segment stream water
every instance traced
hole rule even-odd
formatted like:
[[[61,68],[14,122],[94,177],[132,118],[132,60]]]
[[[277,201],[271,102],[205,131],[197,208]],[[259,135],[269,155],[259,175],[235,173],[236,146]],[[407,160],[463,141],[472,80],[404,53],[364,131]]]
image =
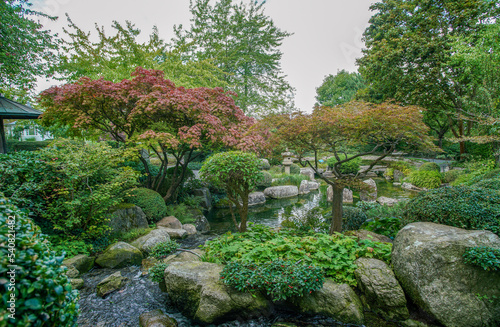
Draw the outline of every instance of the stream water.
[[[82,276],[85,282],[85,286],[80,292],[80,304],[81,314],[78,320],[78,327],[139,327],[139,316],[143,313],[157,309],[161,309],[166,313],[177,320],[179,327],[198,327],[198,325],[192,322],[171,305],[167,294],[162,292],[157,283],[151,282],[142,272],[140,267],[127,267],[120,270],[121,274],[129,279],[126,287],[120,291],[112,293],[103,299],[96,295],[95,290],[97,283],[118,270],[106,269],[94,269]],[[274,226],[278,226],[284,218],[284,214],[287,209],[298,214],[317,206],[327,207],[332,205],[326,201],[324,186],[320,191],[316,191],[309,194],[288,199],[269,201],[263,205],[251,208],[249,218],[250,222]],[[270,316],[247,321],[234,321],[216,325],[226,327],[268,327],[277,322],[287,322],[299,326],[353,326],[322,317],[308,317],[281,309]],[[218,235],[232,229],[232,225],[228,210],[221,209],[210,212],[207,217],[211,225],[211,233],[207,235],[200,235],[183,240],[181,246],[185,248],[193,248]],[[383,179],[377,179],[378,196],[383,196],[401,199],[412,197],[414,194],[393,186]],[[366,326],[398,326],[385,323],[379,324],[372,322]],[[355,193],[355,203],[359,199]]]

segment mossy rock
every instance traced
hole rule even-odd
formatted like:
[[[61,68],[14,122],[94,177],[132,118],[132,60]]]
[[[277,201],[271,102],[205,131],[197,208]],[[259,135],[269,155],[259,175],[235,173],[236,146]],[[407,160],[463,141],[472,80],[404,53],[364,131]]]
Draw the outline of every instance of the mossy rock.
[[[140,250],[127,243],[123,242],[119,242],[109,246],[96,260],[96,263],[100,266],[106,268],[116,269],[134,265],[140,265],[142,261],[143,256]]]

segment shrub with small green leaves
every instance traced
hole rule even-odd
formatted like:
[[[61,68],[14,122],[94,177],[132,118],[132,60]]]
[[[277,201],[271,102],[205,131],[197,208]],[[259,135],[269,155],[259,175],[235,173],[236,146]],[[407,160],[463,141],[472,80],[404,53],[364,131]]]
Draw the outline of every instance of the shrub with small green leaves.
[[[154,282],[158,282],[159,283],[163,281],[164,279],[164,274],[165,270],[168,266],[168,264],[162,262],[158,262],[160,263],[157,263],[152,267],[148,270],[148,275],[150,279]]]
[[[153,190],[145,188],[135,188],[128,191],[129,194],[126,199],[127,202],[134,204],[141,208],[145,214],[147,218],[149,223],[154,223],[165,217],[167,210],[166,204],[161,195]]]
[[[361,158],[357,158],[350,160],[341,164],[338,168],[339,172],[343,174],[355,174],[359,171],[361,163]],[[335,157],[330,157],[327,161],[328,166],[331,168],[338,162]]]
[[[78,292],[72,289],[70,282],[65,273],[66,268],[61,266],[64,256],[57,256],[50,248],[50,244],[40,230],[25,213],[9,203],[0,193],[0,245],[0,274],[3,278],[0,281],[1,300],[2,304],[0,308],[0,326],[24,327],[29,326],[76,326],[76,321],[79,313],[78,298]],[[12,313],[7,309],[12,306],[9,302],[11,294],[15,294],[15,320],[10,317]],[[15,281],[15,286],[12,290],[9,280],[11,276]],[[7,273],[15,269],[15,277]]]
[[[266,171],[262,171],[262,175],[261,179],[257,182],[256,186],[261,189],[264,189],[270,187],[272,184],[273,177],[270,173]]]
[[[203,164],[203,162],[189,162],[188,164],[188,168],[192,170],[197,170],[201,169],[201,168]]]
[[[363,224],[367,219],[367,217],[365,213],[360,208],[344,206],[343,209],[343,217],[344,223],[343,221],[342,227],[344,231],[354,230],[358,230]]]
[[[403,226],[409,223],[418,221],[425,222],[432,222],[460,228],[478,230],[487,229],[498,234],[500,223],[500,192],[497,190],[467,186],[466,185],[453,187],[444,187],[421,193],[407,203],[406,209],[403,215]]]
[[[175,241],[169,240],[170,241],[157,243],[151,250],[150,252],[150,256],[155,257],[153,258],[161,259],[166,257],[179,248],[179,246]]]
[[[437,163],[433,162],[426,162],[419,167],[419,171],[435,171],[440,172],[440,167]]]
[[[441,181],[442,175],[438,172],[433,170],[431,171],[413,171],[407,178],[408,182],[416,186],[421,188],[432,189],[437,188],[441,186]]]
[[[260,160],[260,164],[259,168],[262,170],[270,170],[271,166],[269,163],[269,161],[266,161],[263,159]]]
[[[390,168],[401,171],[405,176],[408,176],[411,172],[414,167],[409,162],[403,161],[396,161],[394,162],[390,162],[388,166]]]
[[[443,181],[446,183],[451,183],[455,181],[462,173],[462,171],[454,169],[447,171],[443,174]]]
[[[500,249],[496,248],[486,247],[470,247],[472,248],[467,248],[463,256],[465,263],[483,268],[484,270],[491,271],[495,271],[500,270]]]
[[[282,260],[262,263],[249,263],[231,262],[226,265],[220,275],[221,280],[227,285],[229,285],[240,291],[246,291],[250,292],[259,291],[263,291],[274,301],[284,300],[295,297],[300,297],[322,288],[324,281],[324,277],[322,269],[309,265],[305,265]]]

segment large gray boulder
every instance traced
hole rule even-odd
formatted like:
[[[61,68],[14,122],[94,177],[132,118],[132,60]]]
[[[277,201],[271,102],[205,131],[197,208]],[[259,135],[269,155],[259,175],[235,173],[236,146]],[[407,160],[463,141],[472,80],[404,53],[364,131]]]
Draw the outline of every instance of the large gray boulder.
[[[118,271],[108,276],[101,281],[96,285],[96,292],[99,297],[104,297],[109,294],[120,289],[125,286],[128,281],[128,278],[122,276],[120,271]]]
[[[141,314],[139,318],[139,326],[142,327],[177,327],[178,325],[176,320],[163,313],[161,309],[156,310]]]
[[[266,200],[266,198],[263,192],[253,192],[249,194],[249,200],[248,204],[249,206],[253,206],[258,205],[265,204]]]
[[[302,180],[300,185],[299,187],[298,194],[302,195],[310,193],[310,190],[309,185],[307,180]]]
[[[345,284],[338,284],[328,279],[324,283],[323,288],[308,295],[292,300],[295,305],[297,305],[300,311],[309,314],[318,314],[326,316],[345,323],[361,324],[364,319],[362,303],[359,298],[349,285]]]
[[[308,168],[301,168],[300,170],[300,174],[308,177],[310,181],[315,181],[315,174],[313,170],[314,169]]]
[[[474,231],[426,222],[417,222],[405,226],[397,235],[394,241],[392,256],[394,271],[405,292],[414,302],[444,325],[458,327],[500,326],[500,301],[489,301],[500,298],[500,276],[498,272],[486,271],[481,268],[465,264],[463,258],[464,251],[470,247],[491,247],[500,249],[500,237],[488,231]]]
[[[391,198],[382,196],[377,199],[377,202],[382,205],[391,206],[389,207],[395,206],[393,205],[399,202],[399,200],[397,199]]]
[[[355,270],[355,274],[358,286],[362,293],[361,300],[366,307],[376,313],[389,320],[405,320],[410,316],[406,304],[406,299],[404,293],[393,272],[383,261],[371,258],[358,258],[355,262],[358,268]]]
[[[194,225],[196,226],[197,231],[202,232],[206,232],[210,230],[210,224],[207,219],[200,210],[196,209],[191,210],[192,217],[194,217],[195,221]]]
[[[411,191],[419,192],[424,190],[426,189],[420,188],[412,184],[407,182],[403,182],[401,186],[404,189]]]
[[[298,186],[286,185],[284,186],[277,186],[266,188],[264,191],[265,196],[274,199],[279,199],[297,196],[298,194]]]
[[[121,268],[134,265],[140,265],[142,261],[143,256],[140,250],[133,246],[127,243],[123,242],[119,242],[109,246],[102,254],[98,256],[95,262],[101,267],[114,269],[117,268]]]
[[[169,241],[170,237],[168,231],[161,229],[155,229],[149,233],[137,239],[130,244],[137,248],[143,252],[143,253],[148,254],[153,248],[156,244]]]
[[[94,257],[89,257],[91,256],[81,254],[71,258],[64,260],[62,264],[68,268],[72,267],[78,271],[78,275],[81,274],[85,273],[92,269],[94,265],[95,259]]]
[[[176,229],[161,227],[157,228],[167,233],[171,239],[182,239],[188,236],[188,234],[186,230],[182,229]]]
[[[318,190],[320,186],[320,183],[315,181],[307,181],[309,190]]]
[[[364,181],[368,186],[368,190],[364,190],[360,191],[360,200],[368,202],[372,202],[376,201],[377,197],[377,187],[376,183],[373,179],[369,179]]]
[[[128,204],[123,204],[120,208],[114,211],[111,215],[110,220],[108,224],[111,229],[110,231],[112,234],[116,233],[120,233],[127,232],[133,229],[144,229],[149,227],[146,215],[144,213],[140,207],[134,205]]]
[[[344,188],[343,191],[343,203],[353,203],[353,192],[350,190],[346,188]],[[333,188],[330,184],[327,189],[327,201],[329,202],[333,202]]]
[[[210,324],[233,319],[236,317],[244,319],[253,316],[260,316],[267,313],[270,305],[266,299],[261,295],[257,293],[253,295],[245,292],[239,292],[223,284],[220,279],[219,275],[224,266],[212,263],[190,261],[192,262],[174,262],[170,264],[165,271],[165,285],[171,301],[184,315],[196,321],[203,323]]]
[[[169,217],[165,217],[156,223],[156,226],[159,227],[163,227],[175,229],[180,229],[182,228],[182,224],[176,217],[172,216],[167,216]]]

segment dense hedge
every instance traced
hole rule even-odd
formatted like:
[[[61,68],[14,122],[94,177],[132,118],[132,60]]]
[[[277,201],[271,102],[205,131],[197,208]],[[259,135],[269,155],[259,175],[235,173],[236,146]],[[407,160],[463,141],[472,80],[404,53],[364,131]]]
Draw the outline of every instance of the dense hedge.
[[[66,268],[61,266],[64,256],[56,256],[54,252],[50,251],[49,245],[39,228],[28,218],[26,214],[11,204],[0,193],[0,242],[1,246],[0,251],[0,276],[4,277],[0,281],[0,288],[2,296],[2,304],[0,308],[0,326],[14,326],[18,327],[33,326],[75,326],[78,314],[78,292],[72,288],[68,278],[64,273]],[[15,320],[8,317],[12,312],[6,309],[11,307],[9,301],[11,294],[15,294]],[[8,273],[11,269],[11,265],[15,266],[15,293],[11,292],[10,276]],[[11,230],[8,226],[15,226],[15,231]],[[15,243],[14,247],[7,246]],[[16,237],[11,237],[14,232]]]
[[[360,229],[360,228],[367,219],[367,215],[360,208],[344,206],[343,209],[343,217],[344,223],[343,221],[342,227],[344,231],[352,230],[356,230]]]
[[[35,151],[39,149],[44,148],[48,146],[52,140],[40,141],[22,141],[8,140],[7,142],[6,140],[7,146],[7,148],[9,153],[13,152],[26,151]]]
[[[165,217],[167,212],[167,208],[164,200],[161,195],[153,190],[145,188],[136,188],[129,190],[129,196],[127,196],[126,201],[136,205],[142,209],[150,223],[156,222]]]
[[[500,192],[496,190],[466,186],[457,186],[455,187],[444,187],[428,191],[420,194],[408,202],[403,218],[405,224],[418,221],[431,222],[462,228],[475,230],[488,229],[498,234],[500,226]]]

